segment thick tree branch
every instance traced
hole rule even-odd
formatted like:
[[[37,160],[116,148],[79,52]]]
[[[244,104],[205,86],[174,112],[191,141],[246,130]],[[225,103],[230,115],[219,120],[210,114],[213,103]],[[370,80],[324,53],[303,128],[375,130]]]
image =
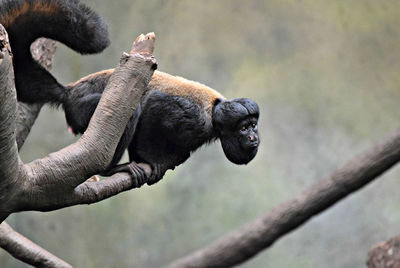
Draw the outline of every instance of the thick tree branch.
[[[14,185],[19,177],[19,167],[21,163],[18,153],[16,141],[16,126],[15,122],[17,114],[17,107],[16,94],[14,86],[14,82],[12,62],[10,54],[11,53],[7,34],[2,25],[0,25],[0,203],[3,203],[8,197],[3,193],[15,189]],[[4,215],[7,211],[1,211]]]
[[[59,259],[39,246],[15,231],[5,222],[0,224],[0,246],[10,254],[16,258],[26,263],[40,267],[71,267],[70,265]],[[41,104],[34,104],[18,103],[18,108],[16,136],[17,144],[19,149],[21,148],[33,125],[39,113],[42,106]],[[56,42],[45,38],[40,38],[32,44],[31,51],[34,58],[44,67],[49,70],[52,66],[52,62],[55,52],[56,46]],[[0,222],[8,216],[8,213],[0,213]]]
[[[87,204],[99,201],[132,188],[132,180],[128,174],[116,174],[108,180],[104,180],[96,183],[87,181],[75,188],[69,188],[54,183],[53,193],[51,187],[47,188],[48,192],[44,191],[43,182],[37,177],[38,171],[28,165],[23,166],[20,160],[18,166],[24,168],[21,173],[14,171],[18,176],[18,182],[12,180],[6,191],[1,191],[4,202],[0,204],[0,222],[4,220],[9,214],[24,206],[23,202],[35,200],[42,203],[44,207],[38,207],[37,210],[49,210],[77,204]],[[103,151],[104,159],[111,158],[114,150],[128,119],[132,114],[152,75],[155,62],[148,50],[142,51],[132,51],[132,55],[124,54],[120,65],[123,70],[118,72],[111,88],[119,88],[117,93],[111,89],[108,98],[120,94],[125,102],[121,101],[121,97],[115,99],[113,105],[122,103],[130,113],[126,114],[107,110],[107,100],[97,119],[99,125],[107,126],[104,119],[112,120],[115,131],[120,131],[120,135],[115,135],[107,139],[108,151]],[[0,246],[15,257],[27,263],[40,267],[71,267],[70,265],[59,259],[13,230],[7,223],[3,222],[0,226]],[[41,105],[30,105],[19,103],[19,110],[17,135],[18,139],[18,149],[22,146],[40,110]],[[43,39],[35,43],[32,47],[32,52],[40,63],[47,68],[51,68],[51,63],[55,50],[55,42]],[[15,92],[13,82],[10,83],[10,79],[2,80],[0,75],[0,82],[8,93]],[[88,133],[85,142],[92,144],[98,142],[99,138],[94,138]],[[11,103],[16,100],[15,96],[4,95],[3,101]],[[125,121],[122,125],[112,118],[120,118],[125,115]],[[91,131],[98,135],[103,131],[98,129],[96,124]],[[150,165],[141,164],[148,174],[151,173]],[[46,179],[51,180],[54,173],[50,172]],[[15,115],[9,120],[15,125]],[[8,59],[11,73],[12,78],[12,67],[10,59]],[[82,178],[78,178],[75,184],[79,184]],[[124,90],[129,92],[130,98],[126,99],[127,94]],[[69,168],[77,168],[70,163]],[[103,167],[106,163],[101,163],[99,167]],[[3,66],[0,61],[0,72]],[[120,113],[115,117],[112,113]],[[51,155],[44,159],[52,159]],[[154,45],[154,33],[153,38],[152,48]],[[133,99],[130,106],[128,101]],[[13,137],[8,134],[4,137]],[[21,194],[21,189],[26,190]],[[15,140],[9,144],[15,144]],[[106,141],[100,139],[100,143]],[[88,151],[93,149],[87,147]],[[28,208],[33,205],[29,203]],[[0,73],[7,74],[5,71]],[[143,55],[137,54],[143,52]]]
[[[230,267],[242,263],[273,244],[279,238],[300,226],[312,217],[331,206],[351,193],[358,190],[389,169],[400,160],[400,130],[383,141],[348,162],[334,172],[323,181],[311,187],[307,190],[296,197],[278,206],[265,215],[218,240],[212,244],[181,259],[168,266],[169,268],[186,267]]]
[[[73,204],[87,203],[91,200],[98,201],[121,191],[129,189],[133,186],[124,182],[124,179],[118,179],[114,178],[108,182],[101,182],[98,186],[87,183],[76,189],[77,186],[86,181],[88,177],[104,170],[112,159],[115,149],[129,119],[132,115],[145,91],[154,71],[155,60],[151,55],[155,39],[153,33],[140,38],[146,38],[147,46],[140,43],[144,40],[139,38],[135,41],[131,54],[123,54],[119,65],[113,74],[103,94],[99,104],[90,122],[87,130],[77,142],[59,151],[25,165],[20,161],[15,140],[16,99],[12,76],[12,66],[9,55],[5,54],[0,64],[0,70],[5,69],[1,73],[0,82],[6,95],[0,98],[1,103],[0,110],[0,138],[1,149],[6,153],[0,155],[0,165],[5,166],[0,171],[0,220],[4,220],[9,213],[26,210],[46,210],[64,207]],[[85,197],[80,193],[84,190],[93,194]],[[7,39],[3,48],[7,54]],[[137,43],[142,44],[140,48],[136,47]],[[123,183],[119,187],[116,182]],[[109,189],[112,185],[115,189]],[[78,200],[79,196],[83,200]]]
[[[13,230],[7,223],[4,222],[0,224],[0,246],[4,249],[10,254],[16,258],[24,262],[37,267],[46,267],[68,268],[72,267],[72,266],[40,247],[28,239]]]
[[[86,197],[81,201],[77,200],[79,193],[75,188],[82,183],[89,177],[105,169],[113,156],[116,147],[128,121],[132,115],[145,91],[154,71],[152,67],[155,63],[155,59],[147,51],[130,54],[125,53],[122,57],[120,64],[112,75],[86,131],[82,137],[75,143],[59,151],[25,165],[21,176],[26,178],[21,186],[23,190],[18,197],[18,202],[13,211],[26,210],[50,210],[80,203],[87,203],[90,198]],[[113,184],[103,182],[94,188],[91,184],[88,188],[88,183],[77,189],[97,189],[91,192],[105,191],[104,198],[110,195],[110,185],[116,186],[115,179]],[[130,189],[131,185],[117,188],[112,191],[114,195],[119,191]],[[92,198],[98,201],[103,198]],[[154,44],[154,33],[152,41]]]

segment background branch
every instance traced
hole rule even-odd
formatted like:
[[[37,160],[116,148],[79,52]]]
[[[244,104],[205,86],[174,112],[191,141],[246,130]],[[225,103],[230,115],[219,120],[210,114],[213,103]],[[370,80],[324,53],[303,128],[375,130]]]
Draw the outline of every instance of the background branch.
[[[400,160],[400,129],[392,135],[363,153],[351,160],[335,171],[323,181],[311,187],[301,194],[294,198],[278,206],[262,217],[223,237],[212,244],[189,255],[171,264],[168,268],[187,267],[229,267],[242,263],[273,244],[278,239],[289,232],[295,229],[320,212],[328,208],[354,191],[358,190],[389,169]]]
[[[372,248],[368,254],[367,261],[367,266],[370,268],[391,268],[400,267],[400,235],[396,236],[385,242],[382,242]]]
[[[1,247],[14,257],[24,262],[37,267],[47,267],[68,268],[73,267],[37,245],[30,240],[21,235],[13,230],[6,222],[0,223],[0,247]]]

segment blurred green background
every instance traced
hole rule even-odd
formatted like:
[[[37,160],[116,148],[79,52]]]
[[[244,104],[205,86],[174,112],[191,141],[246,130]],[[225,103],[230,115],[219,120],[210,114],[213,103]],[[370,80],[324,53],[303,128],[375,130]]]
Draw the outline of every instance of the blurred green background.
[[[157,36],[155,55],[159,62],[160,70],[204,83],[220,91],[228,98],[249,97],[257,101],[261,107],[260,128],[262,141],[258,156],[248,166],[235,166],[225,159],[219,143],[201,149],[186,162],[155,185],[128,192],[94,205],[69,208],[49,213],[27,212],[12,215],[7,220],[14,228],[51,252],[77,267],[158,267],[208,244],[222,235],[267,212],[273,207],[301,192],[309,186],[322,180],[337,167],[399,127],[400,109],[400,2],[387,0],[319,1],[238,0],[226,1],[165,1],[83,0],[100,13],[109,25],[112,44],[103,54],[83,57],[59,44],[53,74],[63,83],[72,82],[89,73],[116,66],[123,51],[128,51],[137,34],[154,31]],[[375,244],[399,233],[400,215],[400,196],[396,194],[399,186],[399,168],[394,168],[378,180],[313,219],[240,267],[364,267],[368,250]],[[52,109],[44,109],[22,151],[23,159],[27,162],[64,147],[75,140],[67,131],[63,113]],[[24,267],[26,266],[0,250],[0,267]]]

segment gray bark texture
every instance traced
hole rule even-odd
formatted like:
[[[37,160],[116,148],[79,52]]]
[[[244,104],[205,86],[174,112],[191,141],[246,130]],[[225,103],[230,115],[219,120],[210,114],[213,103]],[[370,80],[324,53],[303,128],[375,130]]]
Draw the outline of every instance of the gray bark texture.
[[[387,138],[346,163],[323,180],[292,199],[279,205],[263,216],[251,222],[223,237],[208,246],[170,264],[168,268],[189,267],[231,267],[246,261],[270,246],[281,237],[297,228],[314,216],[328,208],[348,195],[358,190],[389,169],[400,160],[400,129]]]

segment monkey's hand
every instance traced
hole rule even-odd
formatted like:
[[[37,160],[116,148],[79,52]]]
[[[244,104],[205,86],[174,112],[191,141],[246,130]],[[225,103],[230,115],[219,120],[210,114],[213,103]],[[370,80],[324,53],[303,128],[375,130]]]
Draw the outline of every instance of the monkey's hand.
[[[143,163],[130,162],[130,163],[121,164],[114,167],[101,173],[100,175],[105,176],[110,176],[116,173],[121,172],[126,172],[130,174],[132,179],[132,188],[139,188],[148,181],[152,174],[152,170],[150,166],[150,165]]]

